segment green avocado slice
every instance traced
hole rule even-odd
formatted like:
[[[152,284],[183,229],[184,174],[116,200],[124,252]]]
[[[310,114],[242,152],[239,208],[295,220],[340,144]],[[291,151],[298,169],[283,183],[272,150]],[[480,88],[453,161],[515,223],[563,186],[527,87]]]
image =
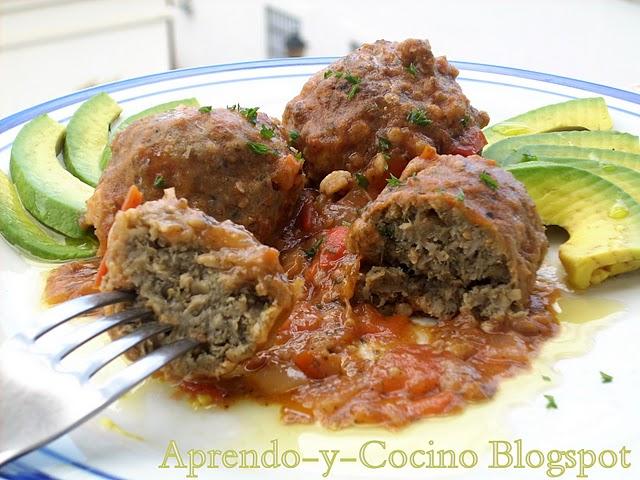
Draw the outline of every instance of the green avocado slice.
[[[63,167],[57,157],[62,147],[66,128],[46,115],[42,115],[27,123],[19,132],[12,146],[10,164],[11,176],[24,206],[37,219],[51,228],[73,238],[82,238],[87,233],[80,227],[79,220],[85,209],[85,203],[93,193],[93,188],[76,178]]]
[[[68,123],[64,151],[65,164],[70,172],[84,182],[95,187],[98,182],[102,172],[100,165],[102,153],[109,137],[109,126],[119,115],[122,109],[107,93],[100,93],[85,101],[76,111]]]
[[[82,239],[68,239],[64,242],[57,241],[44,230],[26,211],[20,201],[17,190],[4,172],[0,171],[0,232],[8,242],[22,250],[40,259],[59,261],[91,257],[96,255],[97,241],[89,237]]]
[[[591,160],[602,161],[631,168],[640,171],[640,154],[626,152],[601,148],[588,148],[566,145],[528,145],[519,148],[509,155],[508,155],[503,163],[507,165],[524,161],[552,161],[553,158],[565,158]]]
[[[602,97],[575,99],[534,109],[485,128],[483,132],[489,145],[506,138],[519,135],[564,130],[608,130],[612,128],[612,121],[606,103]]]
[[[627,133],[612,131],[570,131],[566,132],[556,132],[517,136],[504,139],[484,148],[482,154],[485,158],[496,160],[502,167],[514,162],[512,155],[520,148],[535,145],[559,145],[603,149],[613,151],[620,151],[629,153],[640,154],[640,142],[637,136]]]
[[[545,225],[557,225],[566,229],[570,236],[569,240],[560,246],[559,255],[568,275],[569,283],[577,288],[582,289],[601,282],[611,276],[640,268],[640,203],[616,184],[590,171],[565,164],[546,162],[525,162],[506,167],[524,185],[534,201]]]
[[[128,117],[116,126],[109,137],[109,141],[105,147],[101,155],[100,165],[100,169],[104,170],[110,161],[112,152],[110,146],[111,141],[115,136],[116,134],[125,129],[134,122],[142,118],[159,113],[165,112],[173,109],[179,106],[189,106],[196,107],[200,105],[196,98],[188,98],[169,102],[168,102],[151,107]]]

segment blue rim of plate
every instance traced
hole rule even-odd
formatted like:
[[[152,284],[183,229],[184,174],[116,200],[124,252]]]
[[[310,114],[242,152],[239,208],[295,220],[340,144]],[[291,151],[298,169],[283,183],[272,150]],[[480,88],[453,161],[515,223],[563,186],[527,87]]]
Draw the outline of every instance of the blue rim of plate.
[[[84,100],[96,93],[103,92],[114,92],[133,87],[147,85],[159,82],[215,73],[290,66],[327,65],[340,57],[306,57],[293,59],[287,58],[222,64],[181,69],[147,75],[100,85],[69,94],[40,104],[18,112],[0,120],[0,134],[37,116]],[[521,69],[461,61],[451,61],[455,66],[462,70],[511,76],[583,90],[608,96],[640,105],[640,94],[608,86],[561,76]]]
[[[222,64],[182,69],[142,76],[92,87],[42,103],[18,112],[0,120],[0,134],[37,116],[80,102],[99,92],[115,92],[134,87],[148,85],[165,81],[216,73],[279,67],[327,65],[340,57],[307,57],[292,59],[287,58]],[[640,105],[640,94],[599,84],[540,72],[500,66],[460,61],[450,61],[458,68],[462,70],[516,77],[578,89],[607,96]],[[47,480],[56,478],[28,464],[22,459],[18,459],[0,468],[0,479],[25,480]],[[108,480],[117,480],[121,478],[68,457],[48,447],[43,447],[36,451],[56,460],[62,464],[73,467],[92,477]],[[481,79],[468,79],[464,80],[483,83],[522,88],[573,98],[572,96],[530,87]],[[632,112],[615,108],[639,117],[640,113]],[[236,79],[231,81],[241,81],[246,79]],[[299,75],[282,75],[288,77]],[[151,95],[159,93],[154,91]]]

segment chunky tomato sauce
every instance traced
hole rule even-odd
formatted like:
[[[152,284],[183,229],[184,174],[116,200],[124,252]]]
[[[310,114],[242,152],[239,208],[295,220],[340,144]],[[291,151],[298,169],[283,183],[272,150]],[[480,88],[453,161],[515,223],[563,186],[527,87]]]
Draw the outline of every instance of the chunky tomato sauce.
[[[237,370],[237,376],[223,380],[199,379],[178,384],[179,393],[200,403],[228,406],[238,399],[249,397],[265,403],[281,404],[283,421],[290,423],[320,422],[330,428],[341,428],[356,424],[379,424],[395,428],[424,417],[458,411],[468,403],[492,398],[501,379],[527,367],[541,344],[559,329],[551,307],[557,295],[556,286],[539,281],[531,300],[529,316],[507,321],[478,321],[463,313],[453,320],[437,322],[430,319],[400,316],[384,317],[371,305],[350,301],[357,280],[359,259],[345,249],[345,240],[349,225],[370,198],[368,193],[358,187],[338,202],[331,202],[313,190],[305,191],[295,220],[286,228],[277,244],[285,270],[291,278],[303,283],[302,294],[289,315],[274,329],[267,345]],[[94,288],[97,262],[65,265],[50,275],[45,296],[51,302],[58,302],[75,295],[87,293]]]

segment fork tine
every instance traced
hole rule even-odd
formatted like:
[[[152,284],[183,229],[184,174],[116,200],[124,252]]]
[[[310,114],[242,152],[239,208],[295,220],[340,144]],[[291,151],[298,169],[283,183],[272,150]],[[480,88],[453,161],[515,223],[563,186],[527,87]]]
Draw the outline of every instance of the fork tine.
[[[94,353],[88,361],[87,366],[80,374],[81,381],[86,381],[98,371],[114,359],[141,342],[157,334],[170,330],[173,326],[169,324],[164,324],[157,322],[152,322],[144,325],[127,335],[117,339]]]
[[[134,308],[111,315],[102,317],[88,324],[83,326],[72,332],[70,338],[60,345],[52,355],[52,360],[55,362],[59,361],[88,341],[106,331],[117,325],[130,322],[150,315],[151,311],[141,308]]]
[[[71,319],[94,309],[112,304],[135,299],[134,293],[115,291],[113,292],[97,293],[76,298],[53,307],[49,309],[42,314],[38,325],[33,328],[26,331],[25,336],[33,342],[57,326]]]
[[[149,376],[159,369],[190,350],[199,345],[199,343],[190,339],[182,339],[159,348],[155,350],[148,355],[132,364],[108,380],[100,389],[101,393],[110,400],[117,398]]]

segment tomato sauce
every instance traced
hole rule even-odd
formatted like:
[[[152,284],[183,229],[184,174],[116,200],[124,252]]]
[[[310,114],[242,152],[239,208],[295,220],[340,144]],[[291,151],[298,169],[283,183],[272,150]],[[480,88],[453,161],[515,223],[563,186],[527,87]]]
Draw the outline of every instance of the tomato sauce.
[[[558,294],[557,286],[539,281],[532,295],[530,313],[525,317],[502,321],[490,320],[481,322],[468,315],[461,314],[448,321],[382,315],[371,305],[351,300],[358,276],[359,259],[345,248],[348,226],[371,198],[365,190],[357,188],[335,203],[311,190],[304,191],[296,217],[283,232],[276,246],[281,252],[282,265],[290,278],[302,278],[305,290],[289,315],[274,328],[266,347],[236,369],[233,377],[219,380],[195,379],[177,384],[178,395],[206,405],[228,406],[242,398],[251,398],[260,402],[281,405],[282,418],[285,423],[319,422],[329,428],[342,428],[357,424],[376,424],[397,428],[424,417],[447,414],[461,410],[467,404],[488,399],[494,395],[500,380],[527,368],[542,343],[556,333],[558,326],[551,307]],[[66,264],[50,276],[45,294],[48,301],[58,302],[93,288],[98,263]]]

